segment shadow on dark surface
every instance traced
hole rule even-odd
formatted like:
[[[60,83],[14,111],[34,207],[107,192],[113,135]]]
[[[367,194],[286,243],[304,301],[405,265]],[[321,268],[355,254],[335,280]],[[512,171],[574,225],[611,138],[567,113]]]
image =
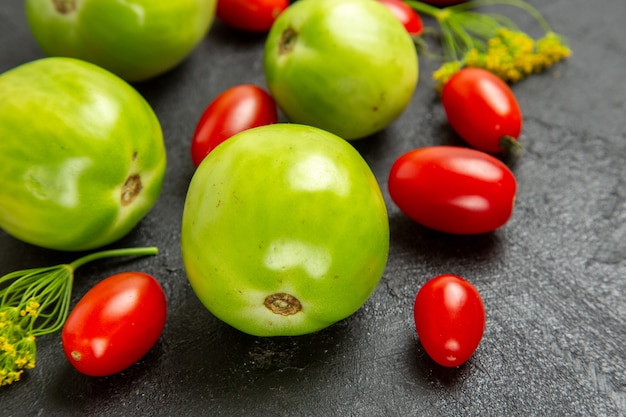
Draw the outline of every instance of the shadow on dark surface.
[[[384,160],[388,144],[392,138],[390,138],[391,133],[386,129],[373,134],[367,137],[351,141],[350,142],[355,149],[359,152],[366,161],[371,162]]]
[[[359,323],[347,319],[317,333],[293,337],[256,337],[245,334],[210,316],[202,329],[194,329],[190,333],[194,338],[176,346],[172,355],[178,358],[176,369],[170,373],[171,379],[168,389],[174,397],[181,396],[200,399],[194,404],[184,404],[188,411],[202,414],[207,403],[213,399],[226,397],[224,415],[237,415],[237,410],[264,409],[275,407],[288,407],[287,402],[305,398],[311,388],[310,381],[325,380],[331,385],[337,382],[332,376],[348,374],[342,367],[354,368],[343,356],[350,353],[343,350],[350,345],[346,340],[360,331],[351,327]],[[283,398],[280,392],[289,392],[289,397]]]
[[[469,259],[476,261],[497,257],[502,249],[503,245],[497,230],[493,232],[474,235],[457,235],[440,232],[430,229],[417,223],[402,213],[396,211],[389,213],[391,245],[400,249],[400,253],[408,251],[425,258],[446,260],[455,259]]]
[[[160,95],[166,96],[167,88],[174,88],[180,85],[180,77],[190,70],[195,66],[194,60],[194,56],[211,52],[213,48],[223,47],[229,50],[237,50],[248,51],[254,48],[258,48],[264,45],[266,37],[265,33],[258,33],[242,31],[229,27],[218,20],[212,25],[208,35],[198,45],[186,59],[170,70],[158,76],[148,80],[132,83],[134,87],[143,93],[147,93],[154,92]]]
[[[419,341],[416,341],[413,350],[415,354],[411,358],[413,362],[411,366],[415,374],[416,379],[426,383],[434,383],[447,388],[452,388],[460,381],[466,378],[470,367],[471,358],[466,362],[456,367],[446,367],[438,364],[430,358]]]
[[[19,260],[22,265],[19,269],[26,269],[52,266],[64,263],[69,263],[83,254],[78,252],[74,253],[48,249],[30,244],[13,237],[8,237],[12,245],[6,245],[2,253],[5,259]],[[6,270],[2,262],[0,266],[0,276],[14,271],[12,270]],[[6,232],[0,230],[0,236],[4,235],[9,236]],[[23,255],[28,253],[28,258]]]
[[[328,357],[335,354],[335,349],[342,344],[343,340],[350,337],[351,332],[359,330],[351,328],[357,324],[348,318],[316,333],[300,336],[256,337],[239,331],[211,316],[202,329],[196,329],[192,333],[200,336],[193,343],[177,346],[177,355],[182,359],[181,367],[185,369],[193,369],[192,364],[202,362],[211,370],[207,379],[202,382],[211,386],[220,375],[229,375],[238,374],[247,379],[268,378],[274,373],[282,373],[287,370],[303,370],[326,362]],[[235,386],[239,383],[231,380]]]
[[[164,357],[163,345],[159,340],[154,347],[140,360],[122,372],[108,376],[100,377],[93,377],[82,374],[71,366],[68,361],[63,361],[63,365],[58,365],[51,381],[49,393],[44,402],[58,410],[64,410],[71,415],[75,415],[79,412],[86,413],[92,410],[97,409],[106,414],[107,409],[112,410],[125,404],[120,404],[120,400],[115,393],[126,392],[136,392],[138,397],[144,397],[137,402],[139,403],[143,401],[153,405],[159,399],[151,395],[145,396],[146,391],[151,392],[161,386],[160,381],[152,380],[152,384],[147,382],[151,380],[150,375],[158,365],[159,360]],[[140,386],[136,381],[144,381]]]
[[[256,32],[241,30],[227,25],[216,18],[211,28],[209,36],[219,43],[227,44],[230,48],[232,46],[248,48],[257,47],[265,44],[267,34],[263,32]]]

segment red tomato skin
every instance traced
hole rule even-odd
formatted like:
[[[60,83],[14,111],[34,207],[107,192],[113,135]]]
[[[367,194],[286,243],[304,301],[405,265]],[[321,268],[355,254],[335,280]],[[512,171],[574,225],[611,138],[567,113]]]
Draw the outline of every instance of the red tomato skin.
[[[197,124],[191,143],[191,156],[193,164],[197,167],[211,150],[230,137],[247,129],[277,123],[278,119],[278,113],[277,106],[272,96],[262,88],[252,84],[242,84],[230,88],[224,91],[213,100],[204,111]]]
[[[156,279],[147,274],[139,272],[124,272],[104,279],[87,292],[70,313],[62,330],[62,345],[68,361],[81,373],[91,376],[106,376],[121,372],[135,363],[151,349],[159,338],[165,325],[167,309],[166,298],[162,288]]]
[[[386,6],[399,20],[404,26],[409,34],[413,36],[418,36],[422,34],[423,30],[423,23],[421,18],[418,13],[401,0],[377,0]]]
[[[254,32],[264,32],[268,31],[279,14],[289,6],[289,0],[217,0],[216,16],[222,21],[228,25],[242,30]]]
[[[512,215],[517,187],[516,179],[508,167],[498,159],[486,153],[469,148],[449,146],[431,146],[410,151],[400,156],[393,164],[389,175],[388,186],[390,197],[403,213],[415,221],[429,228],[443,232],[464,235],[491,232],[504,225]]]
[[[499,153],[505,151],[501,144],[501,140],[505,135],[515,139],[519,137],[522,127],[522,113],[516,97],[510,87],[501,79],[489,71],[479,68],[464,68],[453,75],[444,86],[441,95],[442,102],[449,124],[457,134],[474,148],[490,153]]]
[[[437,363],[443,366],[452,367],[459,366],[465,362],[473,355],[481,340],[484,332],[486,317],[484,305],[480,294],[473,285],[461,277],[450,274],[445,274],[433,278],[423,285],[416,295],[414,306],[414,320],[418,337],[427,354]]]

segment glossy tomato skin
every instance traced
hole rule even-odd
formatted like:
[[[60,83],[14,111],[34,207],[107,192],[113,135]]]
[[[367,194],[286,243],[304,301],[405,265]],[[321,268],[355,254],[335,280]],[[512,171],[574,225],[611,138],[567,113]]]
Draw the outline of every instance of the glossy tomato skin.
[[[98,0],[62,1],[40,0],[25,0],[27,21],[34,37],[44,53],[50,56],[64,56],[82,59],[104,68],[131,82],[147,80],[168,71],[181,63],[206,36],[215,16],[216,0],[130,0],[120,1]]]
[[[407,5],[408,4],[401,0],[377,0],[386,6],[400,21],[404,26],[409,34],[415,36],[421,35],[423,28],[423,22],[417,12]]]
[[[247,31],[256,32],[264,32],[268,31],[279,14],[289,6],[289,0],[218,0],[216,14],[219,19],[230,26]]]
[[[491,153],[499,153],[505,150],[501,141],[504,136],[517,140],[522,128],[522,113],[516,97],[510,87],[501,79],[489,71],[479,68],[463,68],[452,76],[444,86],[441,95],[442,102],[449,124],[459,135],[463,139],[477,149]]]
[[[196,168],[209,152],[222,142],[235,134],[247,129],[264,125],[278,123],[278,114],[275,100],[263,89],[253,84],[242,84],[227,89],[218,96],[207,106],[198,123],[191,142],[191,153],[192,161]]]
[[[413,96],[418,80],[418,58],[414,41],[396,17],[377,1],[347,0],[298,0],[285,10],[277,19],[267,35],[264,53],[264,72],[269,91],[290,122],[319,127],[348,141],[366,137],[387,127],[405,110]]]
[[[401,155],[392,166],[388,181],[388,187],[391,198],[401,211],[420,224],[439,231],[455,234],[475,234],[493,231],[505,224],[512,215],[517,187],[516,179],[508,167],[498,159],[486,153],[468,148],[449,146],[433,146],[413,150]]]
[[[147,215],[160,195],[166,169],[166,152],[159,120],[149,104],[134,88],[113,74],[93,64],[72,58],[48,57],[23,64],[0,75],[0,216],[0,228],[18,239],[39,246],[57,250],[82,251],[107,245],[123,237]]]
[[[147,274],[139,272],[124,272],[106,278],[90,289],[76,305],[68,317],[62,331],[62,341],[64,352],[69,362],[81,373],[91,376],[106,376],[120,372],[134,364],[146,354],[158,340],[165,325],[167,308],[166,297],[161,286],[155,278]]]
[[[243,332],[257,336],[294,336],[316,332],[350,316],[364,304],[376,287],[385,268],[389,246],[389,226],[385,203],[375,177],[367,164],[353,146],[343,139],[317,128],[289,123],[279,123],[246,130],[230,138],[211,152],[195,171],[186,196],[181,229],[181,250],[188,279],[197,296],[213,315]]]
[[[416,296],[414,304],[414,318],[417,334],[422,345],[429,356],[438,364],[448,367],[455,367],[465,362],[473,355],[481,340],[484,332],[486,317],[483,301],[478,291],[471,283],[456,275],[447,274],[434,277],[421,287]]]

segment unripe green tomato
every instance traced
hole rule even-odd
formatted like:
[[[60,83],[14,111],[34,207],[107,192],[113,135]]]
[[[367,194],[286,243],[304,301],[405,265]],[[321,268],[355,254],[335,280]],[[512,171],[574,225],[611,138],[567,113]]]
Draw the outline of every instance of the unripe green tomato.
[[[377,182],[368,165],[348,142],[332,134],[313,127],[294,124],[276,124],[247,130],[232,137],[211,151],[199,166],[192,179],[185,202],[181,236],[182,254],[189,281],[200,300],[215,316],[241,331],[258,336],[282,336],[312,333],[350,316],[364,304],[376,287],[385,268],[389,246],[389,228],[386,207]]]
[[[113,72],[128,81],[143,81],[170,70],[184,60],[206,35],[214,19],[216,0],[127,0],[123,1],[105,0],[26,0],[26,15],[32,34],[44,52],[50,56],[63,56],[79,58],[96,64]]]
[[[286,9],[276,20],[269,33],[265,44],[264,61],[265,76],[268,87],[280,108],[292,122],[316,126],[349,140],[365,137],[385,128],[401,114],[410,102],[418,81],[418,58],[414,42],[400,21],[380,2],[369,0],[299,0]]]
[[[166,156],[160,124],[152,109],[139,93],[123,80],[109,72],[92,64],[71,58],[51,57],[27,63],[6,72],[0,76],[0,228],[19,239],[35,245],[58,250],[87,250],[111,243],[128,233],[148,212],[156,201],[161,190],[166,164]]]

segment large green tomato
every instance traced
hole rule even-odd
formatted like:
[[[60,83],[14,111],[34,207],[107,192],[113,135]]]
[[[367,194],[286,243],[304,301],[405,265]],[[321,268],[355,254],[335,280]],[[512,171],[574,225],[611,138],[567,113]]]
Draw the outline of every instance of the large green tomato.
[[[10,70],[0,76],[0,227],[18,239],[47,248],[62,250],[87,250],[108,244],[127,234],[147,213],[158,198],[165,173],[166,157],[160,124],[152,109],[137,91],[120,78],[95,65],[77,59],[52,57],[31,62]]]
[[[32,33],[44,52],[51,56],[65,56],[83,59],[109,70],[129,81],[141,81],[165,72],[182,62],[207,34],[215,14],[216,0],[26,0],[26,14]]]
[[[349,140],[365,137],[386,127],[402,113],[412,98],[418,79],[418,59],[414,43],[402,24],[385,6],[374,0],[299,0],[284,11],[275,22],[267,37],[264,56],[265,77],[270,91],[281,109],[292,122],[316,126]]]
[[[190,183],[183,213],[181,240],[183,260],[190,283],[201,301],[215,316],[241,331],[258,336],[300,335],[315,332],[349,316],[362,306],[376,287],[385,268],[389,245],[389,227],[385,204],[375,177],[362,157],[347,141],[318,128],[294,124],[275,124],[247,130],[232,137],[213,150],[199,166]]]

